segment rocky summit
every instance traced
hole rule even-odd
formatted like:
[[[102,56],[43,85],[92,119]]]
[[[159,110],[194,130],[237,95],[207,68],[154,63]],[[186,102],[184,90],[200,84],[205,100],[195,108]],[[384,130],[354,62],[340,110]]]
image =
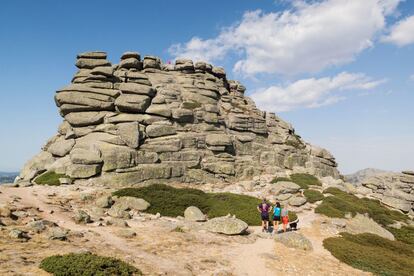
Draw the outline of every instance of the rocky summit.
[[[79,69],[70,84],[56,91],[55,101],[63,120],[56,134],[44,146],[39,154],[26,163],[20,174],[20,182],[30,182],[43,173],[52,172],[65,175],[76,182],[86,182],[90,184],[126,186],[155,180],[159,182],[178,181],[190,183],[223,182],[245,179],[264,173],[274,173],[284,171],[306,172],[321,177],[340,177],[334,157],[327,151],[305,142],[295,132],[293,127],[273,113],[259,110],[251,98],[245,96],[246,89],[240,82],[227,79],[225,69],[203,62],[196,62],[186,59],[177,59],[175,64],[165,64],[156,56],[142,56],[136,52],[127,52],[122,55],[119,64],[110,64],[106,52],[88,52],[77,55],[76,65]]]

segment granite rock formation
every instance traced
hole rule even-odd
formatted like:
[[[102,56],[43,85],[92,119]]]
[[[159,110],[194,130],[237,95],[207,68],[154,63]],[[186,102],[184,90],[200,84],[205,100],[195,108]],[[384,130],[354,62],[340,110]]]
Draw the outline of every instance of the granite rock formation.
[[[374,175],[363,180],[356,188],[356,192],[360,194],[378,199],[384,204],[390,207],[401,210],[402,211],[414,215],[414,171],[404,171],[401,173],[385,173]]]
[[[322,177],[327,176],[340,177],[334,157],[326,150],[308,144],[297,135],[293,127],[273,113],[261,111],[245,93],[246,88],[238,81],[228,80],[224,69],[204,62],[196,62],[186,59],[178,59],[174,64],[164,64],[158,57],[146,56],[142,59],[139,53],[127,52],[122,55],[119,64],[113,65],[108,61],[106,52],[88,52],[77,55],[76,65],[79,69],[69,85],[58,90],[55,96],[55,101],[63,120],[56,135],[47,142],[40,153],[26,163],[20,174],[20,181],[31,182],[39,175],[48,171],[65,174],[76,181],[102,185],[125,186],[154,181],[158,182],[177,181],[193,183],[220,182],[248,179],[256,175],[291,170],[306,172]]]

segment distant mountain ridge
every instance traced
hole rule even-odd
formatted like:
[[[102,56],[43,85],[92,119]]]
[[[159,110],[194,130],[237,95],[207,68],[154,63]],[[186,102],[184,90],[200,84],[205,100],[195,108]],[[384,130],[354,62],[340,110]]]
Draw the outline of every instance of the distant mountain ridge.
[[[372,176],[385,173],[389,173],[390,171],[383,170],[372,168],[367,168],[358,171],[352,174],[346,175],[345,176],[345,180],[348,182],[355,184],[360,183],[365,179]]]
[[[3,183],[9,183],[14,182],[14,180],[19,174],[19,172],[0,172],[0,184]]]

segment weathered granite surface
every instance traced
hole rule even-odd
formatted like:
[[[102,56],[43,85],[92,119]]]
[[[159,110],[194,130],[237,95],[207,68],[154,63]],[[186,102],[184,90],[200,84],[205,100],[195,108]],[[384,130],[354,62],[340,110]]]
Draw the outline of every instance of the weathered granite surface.
[[[201,183],[214,181],[221,182],[245,179],[267,172],[300,169],[320,177],[331,176],[335,178],[339,176],[335,159],[328,151],[308,144],[297,135],[293,127],[273,113],[259,110],[251,99],[245,95],[246,88],[238,81],[228,80],[224,69],[202,62],[195,62],[185,59],[178,59],[175,64],[163,64],[158,57],[146,56],[142,59],[140,53],[128,52],[122,55],[119,64],[112,65],[103,51],[78,54],[76,65],[79,69],[68,86],[56,90],[55,101],[63,120],[56,135],[47,142],[40,153],[26,163],[20,174],[20,181],[32,181],[39,175],[47,171],[53,171],[67,175],[76,181],[86,181],[93,185],[130,186],[138,183],[155,181],[159,182],[174,181]]]

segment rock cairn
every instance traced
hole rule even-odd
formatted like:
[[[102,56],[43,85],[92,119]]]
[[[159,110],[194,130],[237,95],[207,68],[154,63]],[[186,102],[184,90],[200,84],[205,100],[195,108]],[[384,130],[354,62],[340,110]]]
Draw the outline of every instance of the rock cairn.
[[[263,173],[272,173],[288,170],[298,170],[320,176],[340,177],[334,157],[326,150],[308,144],[295,134],[293,127],[272,113],[259,110],[251,99],[245,95],[246,88],[238,81],[228,80],[224,69],[204,62],[194,63],[188,59],[177,59],[175,64],[163,64],[158,57],[146,56],[142,59],[139,53],[127,52],[122,55],[119,64],[113,65],[108,61],[106,52],[88,52],[77,55],[76,65],[79,69],[69,85],[56,92],[55,101],[63,120],[56,135],[47,142],[42,151],[26,164],[21,172],[20,181],[32,181],[40,174],[49,171],[67,175],[75,181],[85,181],[92,185],[128,186],[139,183],[154,181],[158,182],[175,181],[198,183],[232,181],[239,179],[247,179]]]

